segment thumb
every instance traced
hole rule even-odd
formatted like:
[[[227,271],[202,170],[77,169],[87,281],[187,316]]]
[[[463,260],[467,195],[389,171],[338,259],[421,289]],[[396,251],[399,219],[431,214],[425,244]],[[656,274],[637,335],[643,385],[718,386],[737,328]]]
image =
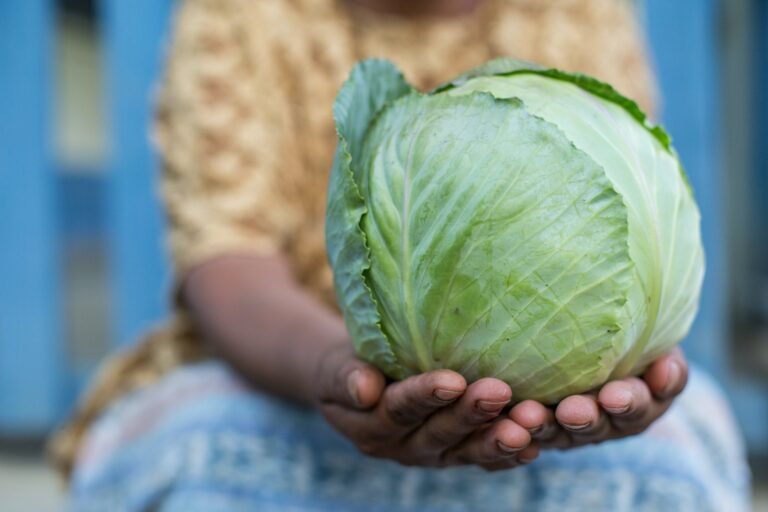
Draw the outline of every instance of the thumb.
[[[380,399],[386,384],[384,376],[378,369],[356,357],[350,344],[344,344],[329,351],[321,360],[318,375],[318,391],[320,401],[333,403],[353,409],[367,410],[377,404]]]

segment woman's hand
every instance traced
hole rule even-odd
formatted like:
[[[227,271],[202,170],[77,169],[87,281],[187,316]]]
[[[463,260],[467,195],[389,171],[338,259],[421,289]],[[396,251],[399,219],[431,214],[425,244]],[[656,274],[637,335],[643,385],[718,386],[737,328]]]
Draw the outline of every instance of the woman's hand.
[[[508,469],[530,462],[538,456],[539,448],[570,448],[639,434],[662,415],[685,386],[688,372],[687,363],[680,348],[655,361],[641,378],[633,377],[609,382],[596,392],[567,397],[552,409],[529,399],[514,406],[507,415],[500,415],[513,396],[510,387],[498,379],[482,379],[468,386],[459,374],[446,370],[437,370],[387,385],[382,374],[370,365],[356,358],[351,347],[345,344],[333,348],[321,360],[318,374],[317,401],[328,422],[354,442],[362,452],[375,457],[391,459],[403,464],[432,467],[472,464],[491,470]]]
[[[356,358],[350,344],[343,344],[328,351],[319,362],[317,381],[317,399],[320,409],[331,425],[352,441],[360,451],[374,457],[391,459],[405,465],[433,467],[474,464],[490,470],[511,468],[531,461],[538,456],[538,447],[532,444],[529,432],[507,417],[500,415],[512,398],[512,392],[508,385],[497,379],[482,379],[468,386],[463,376],[448,370],[436,370],[387,385],[384,376],[372,366]]]
[[[653,362],[641,378],[633,377],[609,382],[596,392],[567,397],[552,410],[535,401],[527,400],[515,405],[509,413],[509,418],[527,429],[536,444],[544,448],[569,448],[637,434],[643,431],[667,410],[676,396],[683,390],[687,381],[688,369],[686,360],[681,350],[677,348]]]
[[[462,376],[448,370],[434,371],[386,386],[383,374],[355,357],[350,344],[337,342],[347,336],[344,324],[338,314],[315,302],[293,279],[285,257],[227,256],[200,266],[188,277],[183,290],[184,299],[214,352],[231,364],[247,381],[260,388],[302,403],[318,403],[329,422],[367,453],[412,465],[439,466],[473,463],[489,469],[506,469],[537,458],[539,447],[571,447],[639,433],[661,415],[685,385],[688,367],[679,349],[653,363],[642,379],[630,378],[608,383],[597,393],[568,397],[553,411],[536,402],[525,401],[514,406],[508,415],[501,412],[513,397],[509,386],[497,379],[483,379],[468,386]]]

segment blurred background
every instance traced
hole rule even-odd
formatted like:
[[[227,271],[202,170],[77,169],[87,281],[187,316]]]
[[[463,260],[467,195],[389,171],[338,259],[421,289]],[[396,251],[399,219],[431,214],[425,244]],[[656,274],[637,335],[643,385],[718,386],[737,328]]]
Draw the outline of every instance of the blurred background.
[[[0,0],[0,510],[55,510],[63,497],[59,482],[43,460],[44,437],[69,413],[79,392],[104,354],[135,341],[140,332],[161,319],[168,308],[168,267],[163,245],[163,215],[153,187],[158,167],[149,140],[153,88],[159,73],[173,0]],[[768,4],[768,0],[637,0],[651,49],[662,94],[661,120],[672,134],[701,206],[708,267],[700,313],[685,346],[690,358],[713,373],[727,390],[748,444],[755,478],[756,510],[768,510],[768,200]]]

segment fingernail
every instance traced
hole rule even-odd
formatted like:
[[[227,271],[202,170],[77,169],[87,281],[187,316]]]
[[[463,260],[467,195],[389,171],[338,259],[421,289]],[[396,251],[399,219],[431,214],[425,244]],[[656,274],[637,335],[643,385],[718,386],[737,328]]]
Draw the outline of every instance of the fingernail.
[[[679,381],[682,374],[682,370],[679,364],[675,361],[670,361],[669,366],[668,375],[668,379],[666,384],[663,390],[663,396],[670,396],[679,384]]]
[[[441,389],[436,389],[433,394],[438,400],[445,401],[452,401],[462,395],[462,391],[457,390]]]
[[[477,408],[485,412],[491,413],[500,411],[506,406],[509,401],[489,401],[479,400],[476,404]]]
[[[541,433],[543,430],[543,425],[541,425],[531,428],[528,429],[530,435],[537,435]]]
[[[592,423],[588,423],[579,425],[571,425],[563,423],[562,426],[570,430],[579,431],[579,430],[583,430],[590,426],[591,424]]]
[[[609,407],[600,402],[601,407],[607,412],[615,415],[619,414],[623,414],[629,411],[632,405],[633,395],[629,389],[623,388],[625,389],[620,389],[615,392],[613,398],[614,403],[618,403],[619,405],[613,407]]]
[[[609,407],[603,406],[604,410],[612,414],[623,414],[629,411],[631,404],[630,405],[629,403],[624,406],[616,407]]]
[[[510,455],[518,452],[522,449],[520,448],[515,448],[507,445],[500,441],[497,441],[497,445],[500,451]]]
[[[347,386],[348,392],[351,398],[355,405],[360,405],[359,392],[358,393],[357,381],[360,374],[360,370],[353,370],[349,375],[347,381]]]

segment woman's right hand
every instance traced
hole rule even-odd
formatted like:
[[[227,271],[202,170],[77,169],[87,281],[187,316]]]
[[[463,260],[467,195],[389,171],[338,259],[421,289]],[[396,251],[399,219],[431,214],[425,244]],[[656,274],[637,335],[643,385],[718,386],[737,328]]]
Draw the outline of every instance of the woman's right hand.
[[[491,470],[508,469],[534,460],[538,456],[539,448],[532,444],[529,432],[510,419],[499,415],[511,400],[512,391],[508,385],[497,379],[482,379],[468,386],[462,376],[450,370],[437,370],[411,377],[402,381],[388,384],[380,371],[356,357],[350,344],[344,343],[329,349],[321,358],[318,366],[316,399],[322,412],[331,425],[353,442],[361,452],[374,457],[394,460],[407,466],[441,467],[472,464]]]

